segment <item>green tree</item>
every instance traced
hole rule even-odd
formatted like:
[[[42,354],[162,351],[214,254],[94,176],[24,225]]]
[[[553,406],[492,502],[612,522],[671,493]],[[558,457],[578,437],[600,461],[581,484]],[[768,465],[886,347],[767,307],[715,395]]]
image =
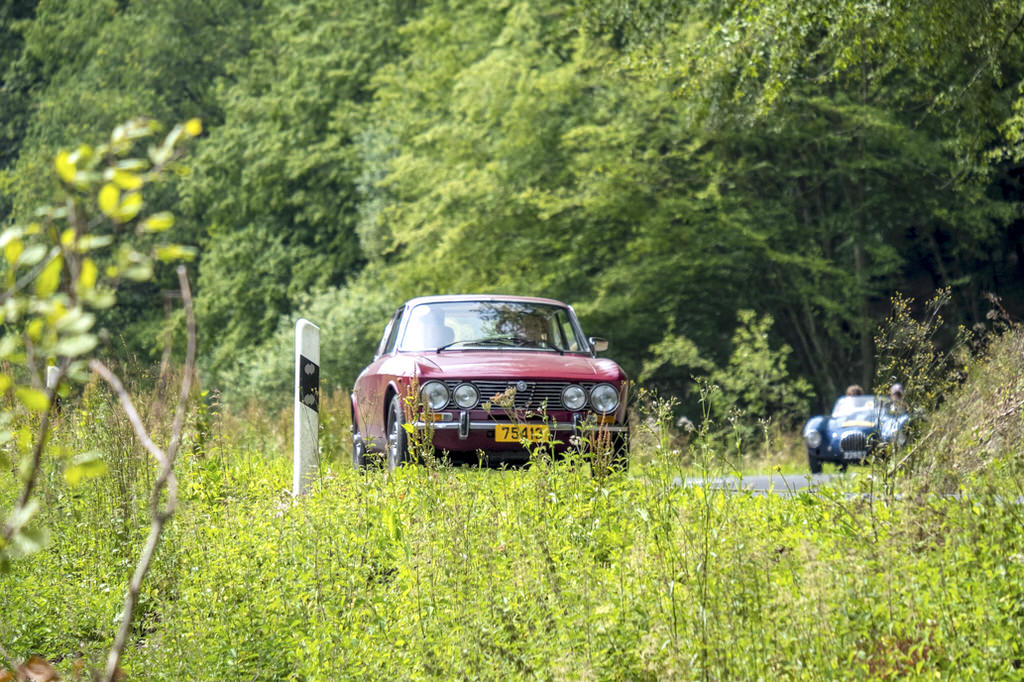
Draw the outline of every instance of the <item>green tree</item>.
[[[94,136],[96,130],[109,130],[131,116],[145,116],[157,120],[182,120],[195,117],[214,124],[223,119],[217,80],[236,56],[248,51],[250,25],[259,17],[259,2],[244,0],[158,0],[150,3],[84,2],[77,0],[45,0],[34,7],[34,14],[15,25],[23,40],[9,84],[25,94],[27,114],[20,120],[16,156],[7,173],[0,178],[11,201],[13,217],[22,222],[30,218],[39,198],[53,192],[50,163],[54,149]],[[115,307],[99,312],[99,322],[126,351],[147,358],[158,357],[162,339],[153,336],[163,328],[163,295],[178,288],[172,271],[158,270],[156,279],[122,296]],[[195,245],[199,231],[189,216],[180,216],[177,227],[181,241]],[[176,199],[176,177],[151,190],[159,202],[174,203]]]
[[[743,414],[747,420],[773,418],[791,425],[808,414],[811,384],[803,378],[792,379],[787,365],[792,348],[785,344],[773,349],[769,334],[774,321],[770,315],[758,316],[753,310],[740,310],[738,317],[738,325],[731,341],[732,351],[727,365],[711,374],[709,379],[721,389],[720,398],[713,404],[718,415]]]
[[[415,3],[325,2],[268,2],[263,9],[264,18],[253,32],[251,50],[226,68],[234,78],[221,83],[225,122],[213,127],[198,157],[199,171],[183,186],[183,206],[191,222],[205,228],[199,240],[207,256],[201,267],[197,305],[201,325],[219,333],[206,335],[204,365],[218,375],[239,355],[266,339],[276,327],[279,316],[290,312],[305,294],[345,283],[362,267],[363,257],[355,230],[359,215],[357,188],[363,172],[358,144],[366,124],[366,110],[371,96],[370,79],[395,52],[398,28],[414,10]]]

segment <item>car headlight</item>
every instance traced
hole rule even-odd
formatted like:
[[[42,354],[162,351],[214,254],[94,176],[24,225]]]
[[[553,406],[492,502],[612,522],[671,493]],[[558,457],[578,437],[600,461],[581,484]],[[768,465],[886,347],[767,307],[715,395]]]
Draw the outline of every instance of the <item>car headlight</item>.
[[[587,398],[585,390],[579,385],[572,384],[564,388],[562,392],[562,404],[566,409],[574,411],[582,409],[585,406]]]
[[[604,414],[612,412],[618,407],[619,401],[618,391],[611,384],[602,383],[594,387],[591,392],[591,404],[595,411]]]
[[[426,405],[432,410],[440,410],[447,406],[449,399],[449,393],[448,389],[442,382],[436,381],[428,381],[422,387],[420,393],[421,398]]]
[[[811,448],[815,448],[819,447],[822,441],[822,436],[820,432],[815,430],[805,432],[805,439],[807,446]]]
[[[456,405],[464,409],[469,409],[475,406],[479,399],[479,393],[475,386],[469,383],[463,383],[455,388],[453,395]]]

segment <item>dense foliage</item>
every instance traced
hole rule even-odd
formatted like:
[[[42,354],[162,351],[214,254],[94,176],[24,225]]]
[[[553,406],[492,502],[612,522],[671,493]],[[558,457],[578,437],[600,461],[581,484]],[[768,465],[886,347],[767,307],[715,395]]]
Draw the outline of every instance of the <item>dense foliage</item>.
[[[4,276],[0,443],[0,499],[6,500],[0,539],[0,681],[35,665],[79,677],[97,669],[119,623],[131,646],[124,669],[136,678],[637,678],[1019,676],[1022,664],[1021,423],[1021,333],[1013,324],[1024,287],[1024,13],[1017,2],[894,4],[828,0],[695,2],[588,0],[332,2],[328,0],[0,0],[0,273]],[[387,313],[412,294],[476,290],[551,295],[575,303],[589,331],[610,337],[626,369],[673,397],[639,391],[635,467],[598,481],[582,468],[538,460],[526,471],[456,471],[430,466],[361,474],[345,466],[346,386],[366,360]],[[880,386],[896,377],[921,406],[918,439],[862,476],[811,496],[728,495],[682,479],[741,468],[758,437],[769,452],[776,431],[851,381]],[[132,387],[155,437],[180,445],[166,396],[176,328],[164,320],[179,292],[166,263],[197,254],[204,381],[237,405],[261,397],[253,412],[222,413],[214,391],[193,402],[176,488],[161,488],[141,446],[152,442],[124,417],[85,363],[98,354],[148,366],[163,353],[162,371]],[[291,324],[301,314],[323,326],[325,386],[322,476],[314,494],[295,501],[283,491],[287,426],[272,408],[288,399]],[[136,603],[119,607],[151,515],[180,493],[183,508]],[[711,418],[690,434],[672,430],[678,402]],[[191,167],[173,164],[182,142],[202,135]],[[188,120],[159,142],[157,120]],[[45,365],[56,361],[59,389],[45,388]],[[160,242],[172,222],[181,246]],[[970,333],[994,321],[1003,335]],[[66,377],[84,388],[68,397]]]
[[[968,380],[926,424],[930,432],[904,459],[892,458],[814,493],[763,496],[723,492],[704,485],[706,478],[724,474],[734,466],[708,432],[697,433],[688,448],[695,465],[686,468],[678,455],[641,444],[632,470],[596,481],[582,468],[538,460],[527,470],[477,470],[414,466],[388,473],[336,465],[345,444],[327,438],[320,478],[311,495],[294,501],[288,493],[287,411],[226,414],[195,402],[179,466],[181,507],[143,592],[123,669],[130,679],[700,679],[868,679],[919,678],[1018,679],[1022,664],[1024,541],[1022,514],[1024,379],[1006,368],[1024,362],[1024,336],[1017,330],[994,338],[987,353],[967,365]],[[140,446],[103,385],[94,380],[58,420],[53,447],[102,452],[109,468],[88,482],[62,476],[68,465],[48,458],[41,491],[43,521],[52,529],[48,547],[0,576],[0,638],[8,664],[37,652],[64,673],[95,669],[112,636],[122,589],[145,530],[148,472]],[[139,407],[153,424],[165,420],[170,392],[151,394]],[[344,426],[344,398],[323,403],[331,433]],[[918,474],[893,488],[886,471],[904,465]],[[6,497],[15,481],[2,476],[0,497]]]
[[[1024,15],[1013,0],[903,4],[808,0],[792,3],[586,0],[505,2],[213,0],[93,1],[73,0],[0,1],[0,222],[23,219],[48,195],[47,164],[57,147],[92,138],[128,117],[202,118],[207,130],[192,173],[164,191],[183,206],[177,228],[200,252],[198,298],[205,382],[239,398],[289,385],[276,358],[296,316],[316,313],[325,331],[325,380],[349,386],[390,308],[419,293],[487,291],[552,295],[574,302],[590,332],[607,336],[630,374],[657,363],[648,380],[685,398],[691,374],[709,376],[728,365],[743,309],[771,316],[768,347],[791,348],[784,372],[806,377],[824,402],[851,381],[870,384],[874,373],[873,331],[896,290],[922,300],[940,286],[952,287],[948,316],[969,326],[984,320],[983,291],[1018,300],[1024,283],[1021,202],[1024,167]],[[156,283],[122,299],[101,321],[113,332],[110,350],[155,359],[162,350],[163,293],[174,281],[164,272]]]

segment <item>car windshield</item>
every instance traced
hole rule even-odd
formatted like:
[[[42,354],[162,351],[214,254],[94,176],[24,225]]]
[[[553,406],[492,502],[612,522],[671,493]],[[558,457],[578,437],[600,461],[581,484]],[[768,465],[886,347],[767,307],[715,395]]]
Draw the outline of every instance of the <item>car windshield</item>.
[[[859,396],[844,396],[839,398],[835,404],[832,413],[832,418],[859,419],[863,419],[874,420],[876,416],[876,410],[879,405],[877,397],[872,395],[863,395]]]
[[[581,352],[588,348],[573,323],[568,308],[542,303],[511,301],[455,301],[419,304],[412,309],[399,348],[405,351],[479,349],[522,349],[564,352]]]

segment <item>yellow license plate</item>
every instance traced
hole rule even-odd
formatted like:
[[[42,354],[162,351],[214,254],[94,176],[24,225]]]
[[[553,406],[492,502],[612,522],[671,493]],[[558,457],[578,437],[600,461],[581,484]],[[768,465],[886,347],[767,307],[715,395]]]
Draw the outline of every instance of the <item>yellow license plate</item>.
[[[538,442],[548,441],[549,437],[549,431],[547,425],[500,424],[495,426],[495,438],[496,442],[511,442],[518,443],[523,441]]]

